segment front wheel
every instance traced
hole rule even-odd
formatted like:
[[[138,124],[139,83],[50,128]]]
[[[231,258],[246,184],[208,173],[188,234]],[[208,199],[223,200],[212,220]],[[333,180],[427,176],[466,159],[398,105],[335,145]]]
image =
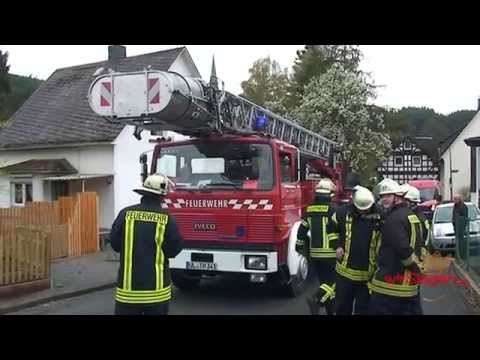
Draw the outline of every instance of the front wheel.
[[[308,271],[309,265],[308,260],[304,255],[300,256],[297,274],[291,275],[290,280],[285,286],[285,291],[288,296],[293,298],[298,297],[305,291],[308,275]]]

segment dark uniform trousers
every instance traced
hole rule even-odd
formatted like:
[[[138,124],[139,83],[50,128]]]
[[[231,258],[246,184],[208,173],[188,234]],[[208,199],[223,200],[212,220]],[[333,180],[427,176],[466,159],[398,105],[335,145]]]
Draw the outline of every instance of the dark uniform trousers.
[[[373,293],[370,299],[369,308],[369,314],[374,315],[423,315],[422,310],[420,305],[418,296],[407,298],[403,298],[384,295],[383,294]]]
[[[370,297],[367,282],[363,282],[350,280],[337,274],[336,281],[336,314],[339,315],[366,314],[368,313],[368,306]]]
[[[335,269],[336,259],[311,259],[313,266],[320,284],[333,284],[335,281]]]
[[[165,302],[152,305],[134,306],[117,302],[115,304],[115,315],[168,315],[169,309],[169,302]]]

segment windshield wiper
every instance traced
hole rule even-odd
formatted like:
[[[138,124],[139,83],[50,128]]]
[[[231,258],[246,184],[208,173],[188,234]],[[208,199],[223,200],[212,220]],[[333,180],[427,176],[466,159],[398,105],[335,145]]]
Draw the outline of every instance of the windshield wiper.
[[[240,187],[236,184],[232,182],[217,182],[213,183],[204,184],[207,186],[225,186],[223,185],[231,186],[237,189],[240,189]]]

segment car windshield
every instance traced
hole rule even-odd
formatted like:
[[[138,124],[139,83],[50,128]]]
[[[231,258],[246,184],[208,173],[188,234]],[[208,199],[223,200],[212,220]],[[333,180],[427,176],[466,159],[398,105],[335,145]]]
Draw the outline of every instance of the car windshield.
[[[424,189],[419,189],[420,193],[420,198],[422,202],[429,201],[434,199],[435,189],[431,188],[426,188]]]
[[[437,208],[434,221],[436,223],[452,223],[453,205],[451,206],[446,206]],[[480,214],[477,208],[472,204],[467,204],[468,211],[470,220],[477,220],[477,219],[480,215]]]
[[[271,146],[267,144],[212,142],[202,142],[198,143],[175,146],[166,146],[161,148],[156,164],[156,172],[167,175],[176,185],[177,189],[207,189],[211,190],[220,189],[270,190],[273,186],[273,159]]]

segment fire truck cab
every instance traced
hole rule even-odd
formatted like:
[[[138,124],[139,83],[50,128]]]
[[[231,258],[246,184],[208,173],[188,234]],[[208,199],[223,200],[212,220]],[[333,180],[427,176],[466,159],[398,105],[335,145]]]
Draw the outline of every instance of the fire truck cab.
[[[325,163],[302,155],[297,147],[274,138],[257,135],[240,136],[236,135],[222,135],[176,142],[162,142],[156,145],[151,166],[151,173],[159,172],[168,176],[175,185],[165,200],[163,205],[175,218],[185,242],[185,248],[170,264],[174,284],[180,288],[195,286],[203,276],[210,276],[222,273],[234,273],[246,275],[252,282],[278,281],[294,294],[299,291],[308,274],[308,264],[306,259],[295,251],[296,231],[305,208],[313,201],[315,185],[328,167]]]

